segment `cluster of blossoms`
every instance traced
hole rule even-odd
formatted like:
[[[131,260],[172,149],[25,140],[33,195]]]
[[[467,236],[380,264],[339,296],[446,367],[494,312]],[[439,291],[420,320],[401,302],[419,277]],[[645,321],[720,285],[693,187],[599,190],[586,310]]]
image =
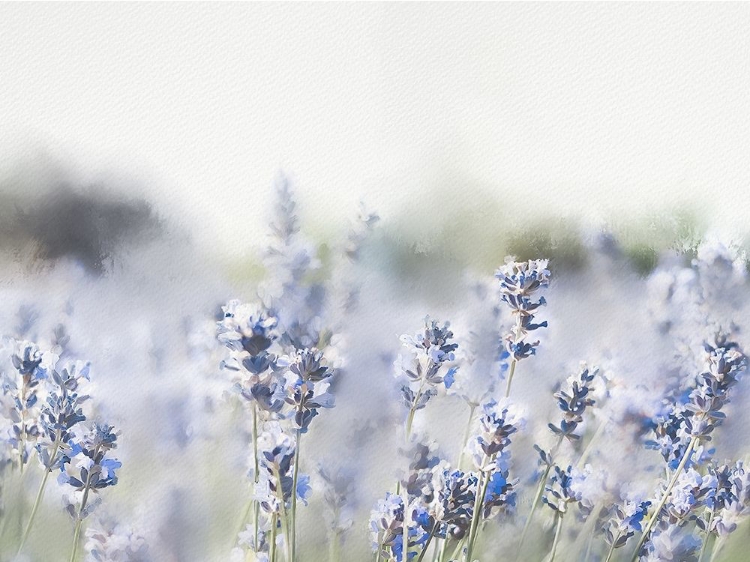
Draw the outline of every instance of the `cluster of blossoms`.
[[[449,542],[470,561],[481,527],[481,521],[510,510],[515,506],[515,481],[509,477],[511,436],[520,428],[521,420],[515,409],[507,400],[500,404],[491,400],[482,406],[481,415],[472,422],[473,430],[466,435],[465,446],[474,464],[474,471],[468,472],[453,468],[436,454],[433,447],[421,443],[410,434],[415,413],[423,408],[437,394],[439,385],[451,386],[456,369],[453,365],[443,372],[446,363],[454,361],[457,344],[452,342],[453,334],[445,323],[442,327],[434,321],[426,323],[424,332],[413,336],[402,336],[402,342],[412,352],[409,358],[400,357],[397,363],[397,378],[405,381],[400,392],[410,412],[406,422],[407,449],[406,453],[411,459],[408,472],[398,485],[400,491],[381,499],[371,514],[370,525],[373,549],[379,559],[391,561],[404,561],[417,557],[421,561],[436,540],[435,553],[445,557]]]
[[[230,357],[222,363],[224,367],[235,373],[234,388],[252,412],[252,452],[249,472],[253,482],[254,493],[252,502],[255,506],[252,525],[244,526],[238,542],[259,554],[268,552],[274,557],[277,538],[282,541],[285,533],[289,549],[293,549],[293,541],[287,534],[293,533],[297,499],[303,500],[307,497],[309,476],[299,474],[297,447],[301,435],[307,432],[320,409],[334,407],[333,395],[329,393],[329,380],[333,375],[321,351],[315,348],[298,349],[292,346],[283,347],[277,318],[263,307],[231,301],[223,308],[224,317],[218,326],[218,338],[230,351]],[[287,525],[281,534],[276,532],[282,522]],[[268,532],[273,539],[265,540]]]
[[[43,353],[35,343],[26,341],[11,341],[12,353],[11,358],[13,369],[3,373],[2,387],[3,393],[3,416],[8,422],[4,429],[3,439],[10,450],[9,455],[22,472],[28,463],[36,441],[41,433],[40,420],[40,393],[44,393],[43,382],[48,378],[49,362],[55,359],[48,355],[43,365]]]
[[[499,280],[503,300],[510,308],[517,321],[514,325],[505,339],[507,352],[514,362],[519,361],[535,354],[539,341],[527,341],[528,333],[546,326],[548,322],[534,323],[535,315],[538,308],[547,303],[542,295],[536,301],[534,296],[539,289],[549,286],[550,274],[548,268],[548,260],[530,260],[526,262],[517,262],[507,257],[505,265],[497,269],[496,276]]]
[[[239,550],[249,548],[257,556],[267,556],[272,562],[278,555],[282,544],[289,560],[296,561],[296,509],[298,500],[305,502],[310,490],[309,476],[300,473],[300,442],[321,410],[334,407],[331,385],[336,370],[331,360],[336,355],[335,336],[327,326],[336,325],[338,320],[324,317],[328,289],[321,283],[308,281],[310,272],[321,265],[311,247],[301,236],[290,183],[286,177],[279,177],[277,184],[278,200],[274,219],[271,224],[272,239],[263,260],[270,276],[259,288],[258,303],[251,305],[232,300],[223,308],[223,317],[218,326],[218,338],[229,350],[229,357],[221,365],[233,373],[234,388],[251,413],[252,423],[250,474],[253,486],[253,494],[238,537]],[[367,234],[378,217],[365,212],[344,246],[347,259],[354,261]],[[345,303],[351,304],[358,287],[347,283]],[[246,524],[251,512],[252,523]]]
[[[713,521],[721,521],[725,505],[735,504],[743,514],[746,508],[735,502],[734,497],[744,496],[742,469],[735,471],[725,466],[718,469],[713,463],[704,467],[714,450],[705,448],[715,429],[722,424],[725,417],[724,408],[729,401],[729,391],[737,382],[746,368],[747,360],[736,342],[731,342],[725,334],[718,333],[713,342],[704,344],[704,367],[691,386],[676,393],[666,404],[665,413],[657,416],[652,426],[655,438],[646,441],[646,446],[660,452],[667,466],[667,479],[661,483],[653,502],[656,506],[642,534],[633,556],[646,560],[662,559],[668,549],[681,560],[694,558],[698,550],[705,551],[710,534],[720,534]],[[702,540],[688,527],[693,521],[704,536]],[[727,491],[733,487],[738,491],[737,496]]]
[[[409,434],[415,412],[425,407],[432,397],[436,396],[441,385],[449,389],[455,379],[456,367],[444,368],[455,359],[455,352],[458,345],[452,342],[453,336],[448,323],[441,325],[436,321],[427,319],[423,331],[413,336],[406,334],[401,337],[402,344],[409,352],[408,356],[400,355],[395,364],[395,377],[403,382],[400,389],[404,405],[410,410],[406,428]]]
[[[582,513],[587,515],[592,506],[584,507],[585,502],[580,494],[574,494],[569,486],[575,483],[579,484],[586,479],[588,473],[576,470],[571,465],[565,469],[555,464],[555,457],[563,442],[578,443],[581,439],[580,426],[584,421],[584,413],[596,402],[591,398],[594,388],[593,381],[600,374],[597,367],[590,368],[583,362],[578,373],[567,380],[567,388],[562,388],[553,394],[562,415],[559,424],[548,423],[548,428],[557,439],[553,447],[548,450],[535,443],[534,448],[538,452],[540,470],[537,487],[519,544],[519,550],[523,547],[524,541],[533,519],[540,500],[551,508],[555,513],[557,523],[561,525],[562,519],[559,515],[565,512],[567,503],[574,500],[578,503]],[[550,481],[548,479],[554,470],[554,473]],[[546,489],[548,495],[543,495]]]
[[[86,534],[85,550],[87,554],[86,562],[150,562],[151,558],[148,551],[148,546],[144,537],[135,530],[112,521],[100,521],[97,525],[87,529]]]
[[[613,504],[609,510],[609,517],[606,523],[603,527],[605,541],[610,547],[607,560],[610,559],[615,549],[623,547],[634,534],[643,530],[643,522],[651,505],[651,501],[626,501],[623,505]]]
[[[115,448],[116,436],[111,426],[94,423],[90,425],[83,409],[90,396],[80,391],[84,382],[89,380],[90,364],[77,361],[58,364],[58,356],[50,351],[45,353],[33,342],[13,342],[11,360],[14,369],[3,374],[3,416],[8,423],[2,438],[3,444],[12,452],[11,457],[22,473],[30,463],[32,451],[36,451],[43,473],[41,484],[17,552],[21,552],[30,533],[50,474],[57,471],[59,484],[70,493],[64,496],[65,507],[75,522],[73,558],[77,549],[82,523],[100,502],[99,491],[117,483],[117,471],[122,465],[109,452]]]

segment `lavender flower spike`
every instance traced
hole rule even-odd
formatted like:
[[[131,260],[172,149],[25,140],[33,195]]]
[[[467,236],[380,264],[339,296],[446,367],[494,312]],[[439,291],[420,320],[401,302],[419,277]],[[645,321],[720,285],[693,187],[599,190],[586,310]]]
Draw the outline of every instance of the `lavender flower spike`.
[[[500,283],[501,298],[508,305],[516,319],[516,323],[505,338],[507,356],[511,358],[511,364],[506,391],[506,398],[509,394],[516,365],[519,361],[535,354],[539,341],[530,342],[526,339],[530,332],[547,326],[547,322],[534,323],[535,313],[538,308],[547,303],[542,295],[535,301],[534,296],[537,291],[549,285],[550,273],[548,269],[548,260],[530,260],[526,262],[516,262],[512,257],[508,257],[505,264],[497,270],[496,275]]]

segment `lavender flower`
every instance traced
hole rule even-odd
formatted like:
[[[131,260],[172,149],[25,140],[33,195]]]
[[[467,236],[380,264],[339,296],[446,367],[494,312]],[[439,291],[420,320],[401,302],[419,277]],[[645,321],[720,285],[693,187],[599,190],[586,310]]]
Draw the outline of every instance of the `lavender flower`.
[[[598,373],[598,368],[589,369],[584,364],[577,378],[569,381],[569,391],[560,390],[553,395],[558,400],[558,406],[563,413],[563,418],[557,426],[552,423],[548,424],[551,431],[560,438],[564,438],[573,441],[579,440],[581,436],[575,433],[579,424],[583,422],[583,415],[587,408],[594,405],[595,401],[589,397],[592,390],[592,382]]]
[[[36,344],[26,341],[12,341],[14,351],[11,358],[15,372],[5,376],[2,384],[3,394],[6,399],[3,414],[9,419],[10,424],[7,442],[11,450],[11,455],[18,463],[22,471],[28,460],[35,443],[42,430],[39,419],[40,413],[39,403],[40,393],[43,389],[40,384],[47,376],[47,369],[43,364],[44,355]]]
[[[435,535],[441,538],[461,539],[468,533],[474,508],[477,483],[477,477],[473,474],[447,468],[441,468],[436,474],[436,493],[433,501],[429,506],[430,517],[438,526]],[[491,498],[495,496],[494,492],[489,493]]]
[[[519,361],[535,354],[539,341],[531,342],[527,341],[528,333],[543,327],[547,327],[547,322],[534,323],[535,312],[541,306],[546,304],[544,297],[534,298],[535,293],[540,289],[549,286],[550,273],[547,268],[549,260],[530,260],[526,262],[517,262],[509,257],[504,265],[497,270],[496,275],[499,281],[503,300],[510,308],[517,320],[510,332],[505,338],[507,351],[514,361]]]
[[[442,368],[455,359],[455,352],[458,346],[452,342],[453,334],[449,329],[449,322],[441,326],[437,321],[426,319],[424,331],[413,336],[405,335],[401,337],[402,344],[411,352],[409,357],[400,356],[395,365],[395,375],[397,379],[406,379],[401,388],[401,392],[404,403],[409,409],[409,416],[407,420],[407,436],[410,432],[412,420],[415,412],[425,407],[431,398],[437,394],[438,385],[444,385],[447,389],[453,384],[456,368],[452,367],[444,372]]]
[[[586,479],[587,474],[574,468],[570,465],[564,470],[555,464],[554,469],[554,473],[545,487],[545,493],[542,497],[543,503],[559,514],[565,514],[571,506],[577,505],[584,519],[590,514],[592,506],[581,490],[581,483]]]
[[[79,395],[76,391],[81,378],[89,379],[89,365],[73,363],[58,371],[52,369],[50,378],[52,383],[45,405],[41,407],[40,424],[42,431],[42,437],[36,446],[40,461],[45,469],[49,471],[58,468],[64,456],[62,446],[73,438],[72,432],[75,427],[87,418],[83,415],[81,405],[90,397],[86,395]]]
[[[622,505],[616,504],[611,507],[611,516],[603,530],[607,544],[611,546],[610,552],[625,545],[630,537],[631,537],[637,532],[641,532],[644,518],[645,518],[651,505],[651,501],[627,501]]]
[[[333,372],[325,365],[322,352],[314,348],[310,349],[296,350],[296,352],[288,367],[286,403],[292,406],[294,413],[294,423],[297,430],[302,433],[306,433],[313,418],[318,415],[318,410],[322,408],[332,408],[334,404],[334,397],[328,392],[329,386],[327,379],[333,376]]]
[[[420,524],[409,527],[407,541],[409,554],[405,558],[404,531],[404,502],[401,496],[387,493],[385,499],[379,500],[376,508],[371,512],[370,521],[370,531],[373,552],[377,553],[380,558],[388,562],[404,562],[417,556],[417,552],[414,548],[424,545],[429,539],[429,535],[423,528],[427,515],[426,510],[417,502],[409,506],[411,519]]]
[[[66,508],[69,514],[78,522],[86,518],[98,504],[100,500],[89,501],[91,492],[97,494],[100,490],[117,484],[118,480],[116,471],[123,465],[109,454],[116,447],[117,435],[113,430],[113,426],[96,423],[83,435],[74,435],[63,448],[63,453],[59,462],[60,470],[58,481],[61,485],[70,486],[75,492],[68,502]]]
[[[86,540],[84,548],[87,553],[86,562],[149,562],[151,558],[148,552],[148,546],[144,537],[129,527],[116,523],[111,520],[100,520],[97,525],[86,530]]]

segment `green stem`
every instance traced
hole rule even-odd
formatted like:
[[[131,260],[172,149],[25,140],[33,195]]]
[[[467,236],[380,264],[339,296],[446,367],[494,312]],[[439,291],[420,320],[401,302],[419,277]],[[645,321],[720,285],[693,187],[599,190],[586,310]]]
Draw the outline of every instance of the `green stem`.
[[[466,445],[467,445],[473,420],[474,415],[477,405],[475,404],[471,404],[468,422],[465,431],[463,438],[459,458],[458,465],[459,471],[462,467]]]
[[[511,363],[508,379],[506,387],[505,397],[508,398],[510,395],[512,382],[516,367],[517,361],[516,359],[513,359]]]
[[[589,441],[579,459],[577,466],[579,467],[583,466],[588,457],[588,456],[593,449],[592,446],[596,442],[603,432],[606,426],[609,422],[609,419],[601,422],[591,439]]]
[[[258,485],[259,479],[258,439],[258,418],[257,405],[254,401],[253,406],[253,445],[254,467],[254,483]],[[257,552],[259,537],[259,504],[255,499],[250,499],[253,506],[254,538],[254,548]],[[253,494],[256,492],[253,489]]]
[[[438,528],[438,523],[436,522],[433,527],[423,548],[418,558],[417,557],[417,562],[422,562],[432,540]]]
[[[631,562],[635,562],[641,549],[648,538],[653,527],[659,518],[661,510],[666,503],[677,480],[692,454],[693,450],[698,442],[698,437],[693,436],[682,458],[680,463],[674,473],[659,503],[655,509],[652,516],[642,534],[631,559]]]
[[[291,527],[289,540],[290,542],[290,556],[291,562],[296,562],[296,518],[297,492],[298,476],[300,455],[301,431],[297,429],[297,438],[295,450],[292,489],[291,514]]]
[[[705,536],[702,543],[698,559],[698,562],[702,562],[705,551],[706,551],[707,545],[711,536],[710,530],[714,515],[714,512],[712,511],[709,516],[709,519],[707,524]]]
[[[718,556],[725,544],[726,537],[722,535],[714,545],[711,557],[709,562],[714,562],[718,560]]]
[[[75,562],[77,551],[80,534],[82,523],[82,519],[79,518],[76,523],[73,542],[73,547],[71,555],[69,562]]]
[[[42,499],[48,477],[51,471],[51,466],[45,466],[45,472],[35,500],[29,520],[26,527],[20,544],[17,551],[16,556],[20,554],[27,540],[31,530],[37,511]],[[53,463],[59,448],[61,437],[61,430],[58,428],[50,460],[50,464]]]
[[[270,562],[276,562],[276,541],[278,521],[276,512],[272,515],[271,536],[271,541],[269,547],[269,558]]]
[[[90,489],[90,483],[92,472],[89,468],[84,488],[84,492],[81,504],[76,519],[76,525],[74,534],[73,547],[70,559],[70,562],[74,562],[77,552],[80,533],[83,518],[82,514],[86,506]],[[99,450],[99,445],[94,449],[93,459],[97,458]]]
[[[470,530],[468,540],[466,562],[472,562],[472,556],[475,544],[480,519],[483,507],[484,499],[490,479],[488,474],[481,471],[479,473],[479,479],[477,483],[477,489],[480,493],[475,496],[475,501]],[[491,463],[493,458],[489,458]]]
[[[446,532],[446,537],[442,540],[440,544],[440,548],[435,552],[434,562],[442,562],[445,558],[446,553],[447,549],[448,537]]]
[[[613,540],[608,552],[605,562],[610,562],[611,559],[613,555],[615,549],[615,545],[616,545],[621,535],[622,534],[618,532],[618,533]]]
[[[276,491],[278,499],[280,503],[282,530],[284,534],[286,551],[287,555],[287,560],[290,560],[291,554],[289,535],[289,519],[287,514],[279,470],[275,468],[273,470],[277,485],[277,490]]]
[[[337,531],[331,538],[330,542],[329,559],[330,562],[338,562],[339,558],[339,548],[341,539],[340,535]]]
[[[563,514],[558,512],[556,515],[557,524],[552,546],[549,562],[554,562],[557,548],[561,532],[563,519]]]
[[[541,478],[536,492],[533,501],[529,514],[524,526],[517,551],[516,560],[519,560],[527,533],[530,527],[537,506],[542,495],[543,494],[547,479],[552,468],[552,462],[554,457],[562,443],[563,438],[561,435],[550,453],[550,461],[545,470]]]

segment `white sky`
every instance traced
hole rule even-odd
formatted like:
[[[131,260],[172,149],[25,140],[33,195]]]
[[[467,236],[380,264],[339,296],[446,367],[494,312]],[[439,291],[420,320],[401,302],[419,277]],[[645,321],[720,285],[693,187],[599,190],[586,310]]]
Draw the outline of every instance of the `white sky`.
[[[701,203],[724,228],[744,227],[750,200],[750,5],[744,4],[296,4],[76,4],[5,4],[0,5],[0,174],[41,149],[92,177],[106,173],[137,177],[155,199],[199,225],[193,230],[200,241],[239,251],[238,239],[255,236],[259,221],[265,221],[270,181],[280,166],[295,174],[309,215],[336,221],[349,217],[361,196],[386,217],[447,182],[460,198],[463,185],[477,185],[496,198],[526,198],[530,205],[552,206],[561,213],[631,212],[663,207],[681,199]]]

